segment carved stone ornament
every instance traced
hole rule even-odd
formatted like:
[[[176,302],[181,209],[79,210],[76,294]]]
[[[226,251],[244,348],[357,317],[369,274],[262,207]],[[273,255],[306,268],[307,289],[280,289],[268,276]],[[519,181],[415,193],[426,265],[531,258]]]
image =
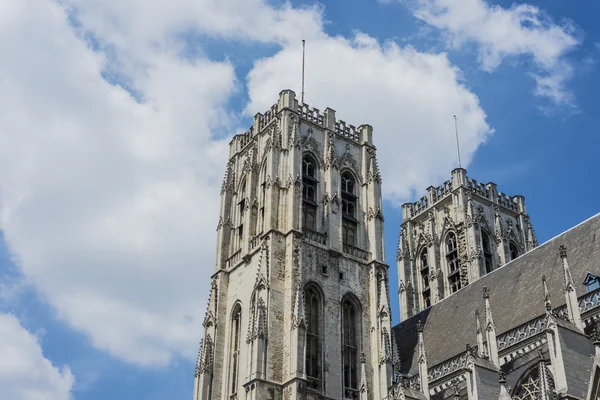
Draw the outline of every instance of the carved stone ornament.
[[[339,168],[347,167],[351,169],[355,172],[357,172],[360,170],[356,161],[350,152],[350,147],[348,143],[346,146],[346,152],[340,157],[339,158],[337,162]]]
[[[301,145],[301,141],[299,129],[299,121],[297,124],[294,120],[292,115],[292,118],[289,125],[289,136],[288,148],[291,150],[295,148],[300,149]]]
[[[339,197],[337,193],[335,193],[331,198],[331,210],[333,214],[338,214],[339,212],[340,206],[340,202]]]
[[[335,147],[334,136],[334,132],[328,132],[327,137],[327,148],[325,160],[325,170],[328,170],[330,168],[337,168],[337,153]]]
[[[405,293],[406,291],[406,287],[402,279],[401,281],[400,279],[399,284],[399,293]]]

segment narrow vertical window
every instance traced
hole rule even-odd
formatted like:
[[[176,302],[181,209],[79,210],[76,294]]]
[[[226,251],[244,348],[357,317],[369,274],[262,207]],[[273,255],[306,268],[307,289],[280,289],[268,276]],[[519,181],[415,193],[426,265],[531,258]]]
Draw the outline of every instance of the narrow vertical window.
[[[317,189],[316,164],[313,158],[308,155],[304,155],[302,162],[302,172],[303,194],[303,228],[313,231],[316,231],[317,197]]]
[[[427,249],[426,248],[421,251],[420,255],[422,286],[422,292],[424,307],[427,308],[431,306],[431,295],[429,274],[430,270],[429,270]]]
[[[482,231],[482,244],[484,259],[484,266],[485,274],[492,272],[493,268],[493,259],[490,239],[488,234]]]
[[[457,291],[461,288],[460,274],[458,262],[458,253],[456,235],[451,231],[446,238],[446,260],[448,268],[448,278],[450,290],[451,294]]]
[[[240,340],[241,318],[241,308],[240,304],[236,304],[232,313],[231,330],[231,342],[230,347],[231,351],[230,364],[231,368],[230,377],[230,393],[232,394],[237,392],[238,385]]]
[[[246,185],[245,181],[242,185],[239,196],[238,206],[239,208],[239,216],[238,235],[240,243],[241,248],[241,241],[243,237],[244,231],[244,217],[246,205]]]
[[[355,180],[350,172],[346,171],[341,176],[342,213],[342,240],[345,245],[356,246],[357,218],[356,220],[357,206],[357,201]]]
[[[356,305],[350,299],[346,299],[342,305],[342,320],[343,364],[344,398],[356,399],[358,386],[357,374],[358,366],[358,346],[359,342],[358,338],[359,330],[359,311]]]
[[[321,297],[319,292],[315,288],[311,287],[306,290],[305,300],[306,320],[307,325],[306,336],[306,372],[308,380],[308,387],[315,389],[321,389],[321,344],[320,323]]]
[[[259,222],[258,233],[262,233],[264,229],[265,225],[265,218],[266,196],[266,164],[264,164],[261,170],[260,181],[261,181],[260,188],[261,190],[260,199]]]
[[[511,242],[510,242],[509,246],[510,254],[510,260],[513,260],[519,257],[519,252],[518,248],[515,243]]]

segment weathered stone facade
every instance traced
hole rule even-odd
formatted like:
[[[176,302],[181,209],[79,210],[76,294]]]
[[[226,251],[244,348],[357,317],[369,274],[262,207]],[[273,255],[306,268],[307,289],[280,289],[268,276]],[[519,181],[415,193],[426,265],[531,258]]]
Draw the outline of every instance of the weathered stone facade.
[[[464,169],[458,168],[452,171],[452,178],[437,187],[429,187],[426,195],[419,200],[402,206],[403,218],[397,256],[401,316],[403,320],[428,307],[461,288],[537,246],[537,242],[530,219],[527,213],[523,196],[509,196],[499,191],[494,183],[483,184],[468,177]]]
[[[217,260],[205,322],[205,330],[196,371],[194,399],[340,399],[378,399],[386,396],[392,380],[391,332],[387,267],[384,257],[381,182],[370,125],[363,125],[357,128],[335,119],[335,110],[327,109],[323,112],[298,104],[293,91],[281,91],[278,102],[265,113],[256,115],[253,127],[245,134],[235,136],[230,145],[230,155],[221,195],[221,211],[218,228]]]
[[[194,400],[313,400],[346,399],[375,400],[490,400],[600,399],[600,241],[600,214],[538,247],[522,195],[510,197],[497,191],[493,183],[483,185],[467,177],[465,169],[454,169],[451,179],[438,187],[429,187],[427,196],[414,203],[404,204],[398,260],[402,322],[391,328],[387,267],[384,256],[381,180],[370,125],[357,128],[335,119],[335,110],[319,111],[298,103],[293,92],[285,89],[269,111],[256,115],[251,131],[233,138],[221,194],[217,255],[194,380]]]

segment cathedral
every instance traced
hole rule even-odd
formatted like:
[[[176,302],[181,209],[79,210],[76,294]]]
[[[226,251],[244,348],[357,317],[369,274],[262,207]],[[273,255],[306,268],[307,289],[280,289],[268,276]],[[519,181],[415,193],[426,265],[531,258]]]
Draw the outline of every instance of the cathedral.
[[[522,196],[502,193],[493,182],[485,184],[470,178],[462,167],[452,171],[450,179],[439,186],[431,186],[419,201],[402,205],[403,216],[397,258],[401,323],[392,327],[391,319],[388,266],[385,255],[380,173],[371,125],[355,126],[336,119],[334,109],[317,110],[299,102],[292,90],[284,90],[270,110],[256,115],[250,131],[233,137],[221,193],[215,266],[194,377],[194,400],[375,400],[416,399],[522,400],[553,399],[600,400],[600,333],[596,328],[600,313],[600,214],[539,246]]]

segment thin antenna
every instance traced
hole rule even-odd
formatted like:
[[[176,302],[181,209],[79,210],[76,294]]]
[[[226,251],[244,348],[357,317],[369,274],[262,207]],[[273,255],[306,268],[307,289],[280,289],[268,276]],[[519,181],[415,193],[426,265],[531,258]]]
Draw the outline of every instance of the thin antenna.
[[[302,43],[302,47],[303,45],[302,52],[302,86],[301,99],[301,103],[304,104],[304,89],[305,83],[304,85],[305,77],[305,72],[304,74],[305,66],[305,41],[303,38]]]
[[[458,167],[462,169],[461,164],[460,149],[458,132],[457,125],[457,117],[458,116],[454,115],[455,129],[456,141],[458,157]]]

